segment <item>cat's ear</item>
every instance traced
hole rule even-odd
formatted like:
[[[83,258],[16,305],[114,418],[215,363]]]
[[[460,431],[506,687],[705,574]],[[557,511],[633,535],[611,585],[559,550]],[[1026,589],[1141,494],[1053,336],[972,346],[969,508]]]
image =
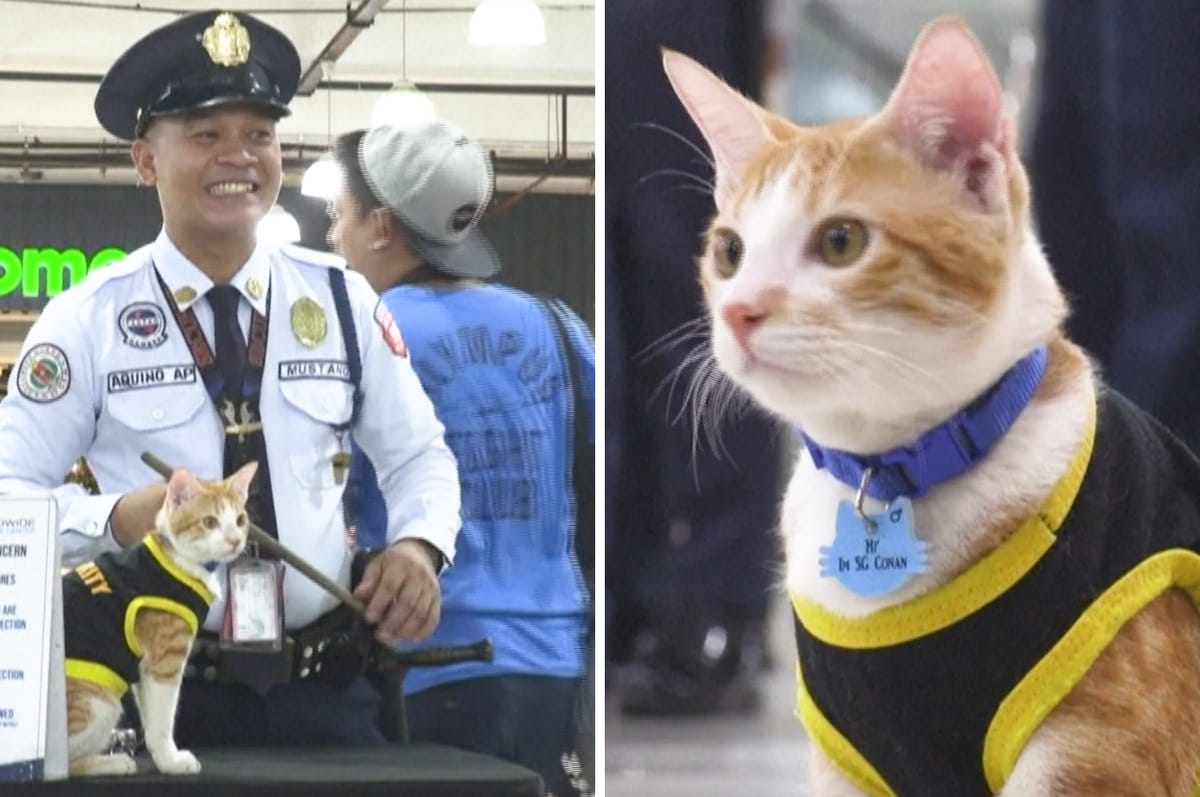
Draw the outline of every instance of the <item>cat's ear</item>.
[[[258,465],[256,461],[251,461],[244,465],[231,476],[226,481],[238,496],[241,503],[245,504],[248,498],[249,491],[252,480],[257,470]]]
[[[762,146],[774,138],[757,106],[696,61],[680,53],[663,48],[663,63],[667,78],[681,102],[709,145],[716,167],[716,201],[719,206],[733,194],[743,168],[758,152]]]
[[[188,470],[180,469],[173,472],[167,484],[166,503],[171,509],[175,509],[196,497],[201,492],[201,486],[198,480]]]
[[[1013,158],[1011,127],[1003,110],[1003,93],[997,77],[982,47],[960,18],[944,17],[928,24],[910,53],[904,72],[882,115],[901,139],[925,163],[934,169],[949,170],[963,167],[968,191],[979,196],[986,206],[995,188],[994,171]],[[991,162],[997,153],[1002,157],[1000,163]]]

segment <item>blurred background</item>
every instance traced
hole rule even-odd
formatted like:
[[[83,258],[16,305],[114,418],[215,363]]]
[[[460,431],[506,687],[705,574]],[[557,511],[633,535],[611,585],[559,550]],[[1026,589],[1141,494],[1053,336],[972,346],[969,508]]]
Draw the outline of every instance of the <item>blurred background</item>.
[[[705,358],[707,327],[695,273],[700,236],[712,212],[706,147],[662,76],[659,47],[671,47],[697,59],[752,98],[802,125],[873,113],[885,103],[921,27],[940,14],[964,17],[989,54],[1018,123],[1020,152],[1032,182],[1038,233],[1073,307],[1068,333],[1091,353],[1109,382],[1159,418],[1195,449],[1200,446],[1200,406],[1195,389],[1200,341],[1200,110],[1194,87],[1200,82],[1200,3],[1185,0],[762,0],[606,0],[605,13],[607,544],[606,794],[618,797],[748,794],[806,796],[806,736],[794,715],[792,616],[777,586],[782,565],[772,523],[792,449],[791,433],[713,385]],[[696,404],[716,405],[696,424]]]

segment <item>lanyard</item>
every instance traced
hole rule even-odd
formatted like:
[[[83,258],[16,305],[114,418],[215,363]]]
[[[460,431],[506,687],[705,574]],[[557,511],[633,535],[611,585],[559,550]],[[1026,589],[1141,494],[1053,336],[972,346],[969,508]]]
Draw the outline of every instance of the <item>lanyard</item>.
[[[270,287],[267,294],[267,317],[253,308],[247,350],[246,370],[241,396],[227,395],[221,370],[217,365],[213,349],[206,338],[192,307],[182,312],[156,268],[155,274],[166,301],[183,336],[208,392],[220,416],[227,424],[225,432],[242,435],[261,430],[261,422],[258,418],[260,392],[264,367],[271,299]],[[237,415],[239,403],[241,407],[241,416]]]

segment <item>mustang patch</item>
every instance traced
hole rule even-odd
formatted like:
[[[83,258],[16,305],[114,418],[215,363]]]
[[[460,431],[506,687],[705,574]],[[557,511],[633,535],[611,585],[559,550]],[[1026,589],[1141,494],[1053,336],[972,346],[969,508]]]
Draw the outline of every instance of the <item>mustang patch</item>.
[[[336,360],[290,360],[279,362],[279,381],[288,381],[302,379],[332,379],[351,382],[348,362]]]

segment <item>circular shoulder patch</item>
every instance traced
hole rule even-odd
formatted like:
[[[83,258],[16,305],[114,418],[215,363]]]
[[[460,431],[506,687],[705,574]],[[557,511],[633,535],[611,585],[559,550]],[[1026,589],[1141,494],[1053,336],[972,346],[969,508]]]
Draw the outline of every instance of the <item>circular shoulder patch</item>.
[[[119,314],[118,325],[126,344],[137,349],[149,349],[158,347],[166,340],[167,332],[165,316],[161,308],[151,302],[135,302],[125,307]]]
[[[53,344],[43,343],[35,346],[26,353],[19,366],[17,376],[17,387],[20,394],[31,401],[39,403],[49,403],[61,398],[69,389],[71,380],[69,363],[64,350]]]

